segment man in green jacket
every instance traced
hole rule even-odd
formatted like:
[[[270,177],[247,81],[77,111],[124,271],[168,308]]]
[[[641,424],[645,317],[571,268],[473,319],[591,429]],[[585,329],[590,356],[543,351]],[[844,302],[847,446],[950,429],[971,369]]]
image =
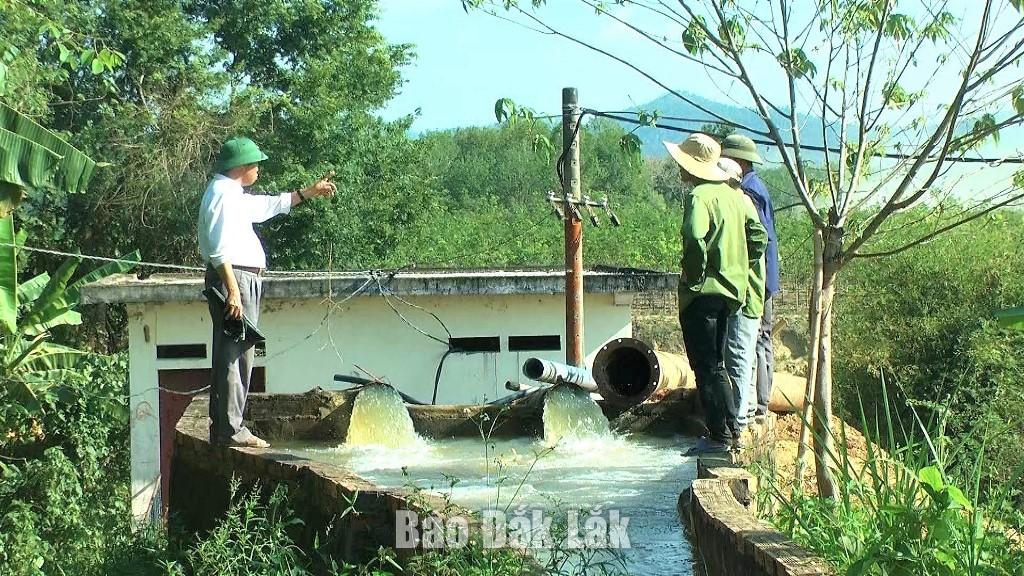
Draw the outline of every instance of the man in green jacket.
[[[679,316],[687,356],[695,377],[709,435],[701,438],[689,454],[727,452],[738,438],[737,407],[724,364],[728,318],[746,303],[751,262],[761,259],[767,243],[767,232],[760,222],[744,205],[740,196],[726,183],[728,175],[717,166],[721,151],[718,143],[705,134],[694,134],[680,144],[664,142],[670,154],[679,165],[683,187],[693,187],[684,196],[682,235],[682,268],[679,287]]]

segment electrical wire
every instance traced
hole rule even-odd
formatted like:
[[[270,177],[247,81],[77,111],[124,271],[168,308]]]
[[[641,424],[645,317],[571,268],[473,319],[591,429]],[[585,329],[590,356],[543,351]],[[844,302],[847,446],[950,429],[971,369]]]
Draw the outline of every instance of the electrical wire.
[[[563,150],[556,162],[556,172],[560,185],[564,186],[564,164],[570,148],[563,145]],[[581,109],[569,141],[575,142],[581,128],[584,116],[588,113],[592,113],[593,112],[586,109]]]
[[[111,263],[127,264],[135,266],[142,266],[154,268],[179,270],[182,271],[205,271],[205,268],[194,267],[184,265],[149,262],[137,260],[130,260],[122,258],[115,258],[77,253],[66,252],[22,245],[14,243],[0,242],[0,246],[5,247],[11,247],[28,252],[30,252],[96,261]]]
[[[192,272],[205,272],[208,268],[177,264],[172,264],[103,256],[62,251],[6,242],[0,242],[0,247],[11,247],[28,252],[59,256],[69,258],[79,258],[92,261],[123,264],[134,266]],[[360,270],[340,272],[303,270],[299,271],[266,271],[265,274],[269,276],[292,277],[310,277],[319,278],[348,277],[372,272],[368,270]]]
[[[444,363],[449,355],[456,351],[453,347],[449,347],[442,355],[438,364],[435,376],[431,405],[436,405],[437,396],[439,387],[439,382],[442,372]]]
[[[450,346],[450,342],[441,339],[431,334],[408,320],[392,303],[378,277],[376,279],[379,291],[384,300],[394,313],[407,325],[422,335],[446,346]]]
[[[421,311],[433,317],[440,325],[446,333],[450,341],[453,336],[450,330],[441,318],[436,314],[418,305],[412,303],[400,297],[393,291],[386,287],[383,289],[394,298],[400,302],[408,306]]]
[[[603,117],[640,126],[653,127],[688,134],[699,133],[703,131],[658,122],[646,123],[614,113],[610,113],[587,109],[583,109],[583,113],[588,113],[596,117]],[[1024,164],[1024,153],[1018,152],[1018,157],[992,158],[985,158],[967,157],[951,159],[947,159],[948,162],[973,163],[984,163],[996,168],[1002,164]],[[840,149],[833,147],[801,144],[800,148],[812,151],[840,153]],[[884,153],[876,155],[882,158],[905,160],[918,158],[919,156],[895,153]],[[752,139],[755,143],[770,146],[777,146],[775,141],[754,137]],[[794,146],[790,143],[785,143],[786,146]]]

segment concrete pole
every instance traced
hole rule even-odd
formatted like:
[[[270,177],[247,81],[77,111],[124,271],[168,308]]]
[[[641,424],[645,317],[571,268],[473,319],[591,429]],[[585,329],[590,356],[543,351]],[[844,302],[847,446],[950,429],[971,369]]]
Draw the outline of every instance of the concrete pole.
[[[570,206],[566,203],[564,228],[566,280],[566,363],[573,366],[584,367],[583,256],[582,249],[582,223]],[[578,105],[578,94],[575,88],[567,87],[562,90],[563,115],[562,119],[563,141],[562,191],[565,198],[579,200],[581,196],[580,167],[580,142],[578,124],[580,120],[580,109]]]

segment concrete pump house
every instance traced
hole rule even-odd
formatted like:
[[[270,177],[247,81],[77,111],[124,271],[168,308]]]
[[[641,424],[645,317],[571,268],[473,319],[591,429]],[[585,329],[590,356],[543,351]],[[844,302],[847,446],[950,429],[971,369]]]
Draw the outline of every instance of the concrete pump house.
[[[561,270],[471,271],[407,272],[379,278],[387,298],[382,295],[375,276],[364,273],[343,273],[326,276],[264,277],[265,296],[259,324],[268,339],[258,351],[251,392],[300,393],[314,388],[339,389],[350,385],[332,381],[335,374],[362,375],[356,365],[423,403],[431,402],[436,372],[446,352],[438,384],[437,404],[477,404],[505,396],[505,382],[520,380],[521,363],[532,356],[564,362],[565,336],[565,273]],[[84,304],[127,304],[129,323],[130,405],[133,511],[138,520],[159,519],[166,497],[175,426],[193,394],[209,385],[211,325],[201,276],[154,275],[144,279],[122,274],[91,284],[81,293]],[[632,335],[631,303],[637,291],[676,289],[677,275],[623,271],[590,271],[585,273],[585,348],[588,363],[607,340]],[[430,312],[442,320],[452,334],[448,334]]]

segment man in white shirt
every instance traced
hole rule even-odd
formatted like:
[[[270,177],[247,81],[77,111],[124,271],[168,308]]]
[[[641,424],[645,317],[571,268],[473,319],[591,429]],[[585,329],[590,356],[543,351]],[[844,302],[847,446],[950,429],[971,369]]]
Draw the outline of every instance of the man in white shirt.
[[[211,298],[210,307],[213,327],[212,374],[209,414],[211,419],[210,438],[213,443],[262,448],[270,447],[268,443],[252,434],[242,422],[254,358],[253,342],[240,341],[225,332],[225,322],[246,319],[255,326],[258,321],[260,300],[262,294],[261,277],[267,266],[266,254],[252,226],[289,211],[292,207],[308,199],[334,195],[337,187],[326,177],[304,189],[277,195],[247,195],[243,187],[253,184],[259,176],[259,163],[268,158],[251,139],[237,136],[224,143],[214,167],[214,175],[203,196],[198,221],[198,242],[201,255],[207,266],[205,281],[207,289],[215,288],[226,297],[224,305]]]

